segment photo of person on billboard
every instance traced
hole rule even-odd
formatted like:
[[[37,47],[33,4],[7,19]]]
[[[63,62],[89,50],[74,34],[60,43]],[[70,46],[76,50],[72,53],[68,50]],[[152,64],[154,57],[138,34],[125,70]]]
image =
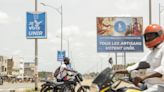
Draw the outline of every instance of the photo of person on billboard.
[[[133,18],[132,31],[132,36],[141,36],[142,32],[142,24],[139,23],[137,18]]]
[[[113,19],[108,17],[109,18],[105,17],[101,17],[97,18],[97,34],[100,35],[101,35],[105,36],[112,35],[113,31]]]

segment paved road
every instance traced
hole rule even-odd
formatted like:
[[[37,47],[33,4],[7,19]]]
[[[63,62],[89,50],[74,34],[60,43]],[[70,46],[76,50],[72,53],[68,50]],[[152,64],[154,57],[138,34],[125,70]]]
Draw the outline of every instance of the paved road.
[[[21,90],[28,89],[32,89],[30,88],[34,89],[35,88],[35,84],[33,83],[8,83],[6,82],[2,85],[0,85],[0,92],[15,92],[13,91],[9,91],[12,90],[17,90],[15,91],[18,92],[24,92]],[[81,83],[84,85],[91,85],[92,80],[90,79],[86,79]],[[38,83],[38,87],[40,88],[42,83]],[[20,90],[20,91],[16,91],[18,90]],[[78,87],[77,86],[77,88],[78,88]]]
[[[35,84],[33,83],[8,83],[6,82],[2,85],[0,85],[0,92],[12,92],[8,90],[21,90],[26,89],[35,88]],[[38,87],[40,87],[41,83],[40,84],[39,82]]]

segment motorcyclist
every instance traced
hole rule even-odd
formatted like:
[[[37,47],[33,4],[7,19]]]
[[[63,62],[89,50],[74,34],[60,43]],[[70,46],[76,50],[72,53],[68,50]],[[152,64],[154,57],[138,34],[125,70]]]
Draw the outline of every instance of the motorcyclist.
[[[75,71],[71,68],[70,67],[70,59],[67,57],[64,58],[64,62],[60,67],[59,74],[57,76],[57,80],[58,82],[63,81],[69,80],[68,79],[68,73],[71,72],[76,73],[76,71]]]
[[[134,78],[134,84],[138,86],[138,85],[141,81],[145,81],[148,87],[148,89],[142,92],[158,92],[157,89],[158,89],[158,85],[164,85],[164,54],[164,31],[160,25],[154,24],[150,24],[152,25],[147,26],[144,33],[145,44],[151,51],[139,62],[133,65],[128,67],[127,69],[123,70],[118,70],[114,73],[121,73],[123,74],[128,73],[133,70],[134,70],[135,67],[139,65],[140,62],[146,62],[150,64],[150,68],[148,69],[147,70],[145,75],[143,76],[138,76]]]
[[[109,69],[110,67],[112,70],[113,64],[113,60],[111,56],[108,61],[109,65]]]

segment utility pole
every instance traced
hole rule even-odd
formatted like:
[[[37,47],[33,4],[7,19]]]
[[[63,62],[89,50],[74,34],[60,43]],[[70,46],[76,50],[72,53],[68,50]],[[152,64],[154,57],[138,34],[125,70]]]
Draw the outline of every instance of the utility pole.
[[[161,23],[160,19],[161,21],[161,16],[160,13],[161,15],[160,3],[159,4],[159,26]]]
[[[63,14],[62,3],[61,5],[61,13],[60,11],[61,15],[61,52],[63,52]],[[64,60],[64,56],[63,59],[61,63],[61,65]]]
[[[151,13],[152,9],[150,8],[152,8],[151,4],[151,0],[149,0],[149,24],[153,23],[152,22],[151,18],[152,19]]]
[[[164,6],[161,6],[160,2],[159,5],[159,25],[161,25],[161,14],[163,11],[164,10]]]
[[[70,41],[68,37],[68,43],[67,41],[68,47],[68,56],[70,59]]]
[[[61,22],[61,27],[60,25],[61,29],[61,34],[60,35],[61,39],[61,43],[60,47],[61,53],[63,50],[63,10],[62,5],[61,3],[60,10],[57,8],[50,5],[44,4],[46,3],[40,3],[44,6],[46,6],[55,10],[61,15],[61,20],[60,18]],[[62,61],[63,61],[63,60],[62,59]],[[62,62],[61,61],[61,63],[62,63]]]
[[[38,40],[39,39],[35,38],[35,91],[38,91],[38,70],[37,72],[38,64]],[[35,0],[35,12],[36,14],[38,10],[37,7],[37,2],[38,4],[37,0]]]

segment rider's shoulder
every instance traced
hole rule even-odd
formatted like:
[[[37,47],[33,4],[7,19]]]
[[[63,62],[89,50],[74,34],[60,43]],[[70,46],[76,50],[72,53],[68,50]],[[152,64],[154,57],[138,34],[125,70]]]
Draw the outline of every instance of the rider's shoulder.
[[[67,67],[66,64],[62,64],[61,67]]]

